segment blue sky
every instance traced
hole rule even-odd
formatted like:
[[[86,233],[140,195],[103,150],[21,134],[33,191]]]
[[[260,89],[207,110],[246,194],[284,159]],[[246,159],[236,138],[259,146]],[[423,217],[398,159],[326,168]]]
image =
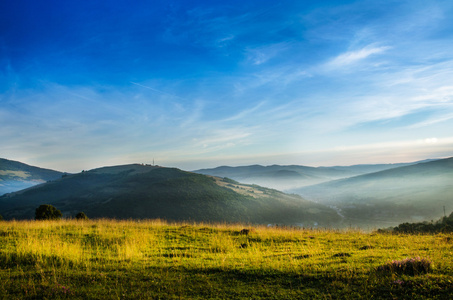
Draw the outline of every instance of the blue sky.
[[[139,162],[173,166],[188,170],[222,165],[275,164],[334,165],[412,161],[420,159],[453,156],[453,1],[117,1],[16,1],[0,1],[0,156],[34,165],[72,172],[103,166]]]

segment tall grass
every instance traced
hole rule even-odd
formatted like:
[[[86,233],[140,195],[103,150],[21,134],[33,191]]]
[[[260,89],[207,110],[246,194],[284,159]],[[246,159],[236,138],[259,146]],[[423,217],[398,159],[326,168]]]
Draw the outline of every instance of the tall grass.
[[[342,298],[346,299],[373,298],[441,299],[453,293],[453,264],[451,257],[453,246],[453,236],[448,234],[426,235],[401,235],[366,233],[356,230],[343,231],[284,228],[253,227],[237,224],[169,223],[161,220],[133,221],[96,220],[92,221],[63,220],[59,221],[18,221],[0,222],[0,298],[11,299],[34,298],[129,299],[162,298],[230,298],[277,299],[284,298],[321,299]],[[429,271],[410,274],[388,266],[395,261],[411,261],[411,257],[430,261]],[[247,235],[240,232],[245,228],[251,229]]]

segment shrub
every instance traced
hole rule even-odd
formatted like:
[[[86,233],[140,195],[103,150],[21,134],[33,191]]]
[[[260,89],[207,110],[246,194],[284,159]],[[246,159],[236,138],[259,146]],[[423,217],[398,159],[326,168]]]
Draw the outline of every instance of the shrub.
[[[60,210],[57,210],[54,206],[45,204],[41,205],[36,209],[35,214],[35,219],[38,220],[57,220],[62,218],[62,214]]]
[[[3,219],[2,215],[0,215],[0,221],[4,220]]]
[[[432,262],[424,258],[417,257],[413,258],[407,258],[403,260],[394,260],[382,266],[378,266],[378,271],[395,273],[409,275],[413,276],[414,275],[427,273],[431,271],[432,267]]]
[[[83,212],[78,212],[80,213],[76,214],[75,218],[78,220],[87,220],[89,219],[85,213]]]

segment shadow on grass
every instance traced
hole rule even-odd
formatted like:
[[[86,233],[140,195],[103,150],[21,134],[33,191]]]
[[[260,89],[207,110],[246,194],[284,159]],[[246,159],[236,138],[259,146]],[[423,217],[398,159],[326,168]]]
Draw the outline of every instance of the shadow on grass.
[[[379,272],[370,271],[370,273],[354,274],[327,272],[323,274],[303,274],[273,270],[244,270],[212,268],[210,269],[198,269],[184,270],[183,273],[189,278],[204,278],[208,281],[214,281],[220,283],[218,291],[213,293],[225,292],[230,296],[239,297],[266,298],[295,297],[303,299],[327,298],[352,299],[388,299],[396,296],[399,299],[413,299],[416,294],[418,299],[447,299],[453,292],[453,285],[449,278],[444,278],[425,276],[419,276],[408,278],[404,277],[403,280],[396,280],[391,276],[384,276]]]
[[[447,299],[453,292],[453,286],[449,278],[438,277],[431,275],[404,277],[395,280],[394,276],[383,276],[378,272],[349,273],[345,272],[319,272],[311,274],[303,274],[290,271],[282,271],[271,269],[236,269],[184,267],[155,267],[108,266],[104,268],[87,270],[83,269],[55,269],[43,272],[35,270],[26,273],[20,272],[4,281],[3,292],[12,298],[47,298],[55,295],[63,299],[67,294],[73,299],[179,299],[208,299],[212,298],[227,299],[381,299],[413,299],[415,294],[417,299]],[[27,291],[29,295],[24,295],[22,291]]]

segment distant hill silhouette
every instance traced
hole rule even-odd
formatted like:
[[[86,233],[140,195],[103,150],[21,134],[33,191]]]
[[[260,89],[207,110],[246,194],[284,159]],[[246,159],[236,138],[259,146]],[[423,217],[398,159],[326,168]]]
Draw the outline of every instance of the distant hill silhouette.
[[[30,187],[37,184],[43,183],[50,180],[54,180],[61,177],[64,173],[48,169],[45,169],[28,165],[20,162],[0,158],[0,196],[4,194],[16,191]]]
[[[336,207],[345,217],[345,221],[356,225],[385,227],[394,226],[403,222],[419,222],[425,220],[439,219],[443,212],[443,205],[452,210],[453,202],[453,158],[448,158],[395,168],[345,179],[336,180],[312,186],[291,190],[307,199],[313,200],[327,205]]]
[[[215,222],[245,222],[265,224],[274,223],[291,225],[296,223],[305,226],[312,226],[316,224],[323,226],[334,225],[340,221],[340,217],[330,208],[304,199],[297,195],[290,195],[274,190],[253,185],[245,185],[231,180],[188,172],[173,168],[167,168],[135,164],[121,166],[105,167],[63,177],[57,180],[0,197],[0,213],[7,219],[33,218],[35,208],[42,204],[52,204],[66,216],[73,216],[81,210],[90,218],[117,218],[121,219],[138,218],[163,218],[169,220],[181,220]]]
[[[314,167],[295,165],[276,165],[266,166],[256,165],[233,167],[227,166],[223,166],[210,169],[202,169],[193,171],[197,173],[222,177],[227,177],[242,182],[252,184],[256,184],[285,191],[291,189],[327,182],[332,180],[346,178],[369,173],[410,165],[415,163],[401,163],[399,164],[374,164],[346,166],[320,167]]]

